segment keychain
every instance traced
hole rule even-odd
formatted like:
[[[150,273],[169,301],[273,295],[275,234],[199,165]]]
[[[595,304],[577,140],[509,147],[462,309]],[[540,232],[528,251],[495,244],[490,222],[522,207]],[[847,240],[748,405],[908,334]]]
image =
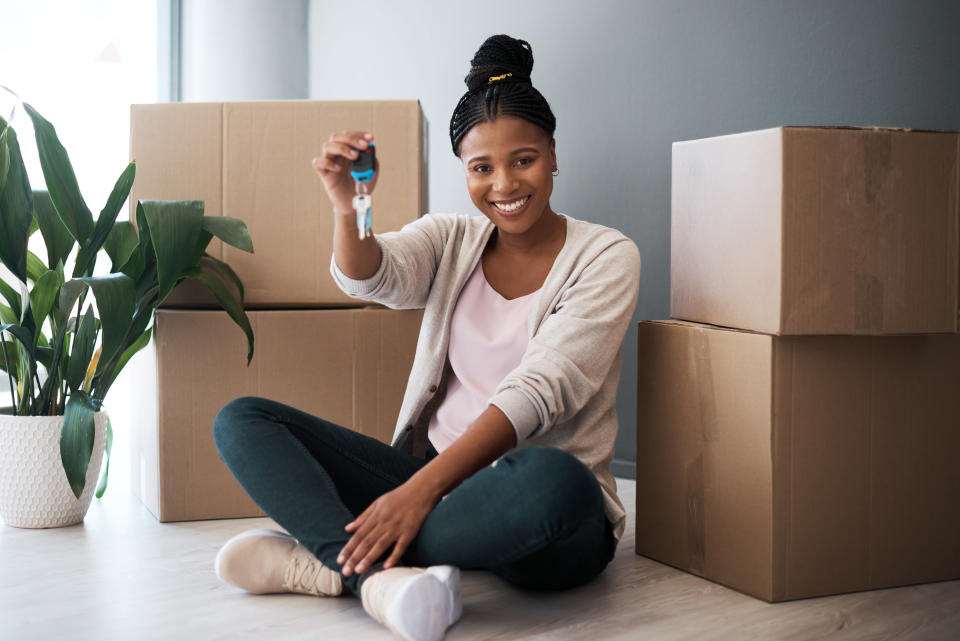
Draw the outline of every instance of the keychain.
[[[373,177],[375,173],[375,151],[373,143],[368,143],[368,149],[358,149],[358,158],[352,161],[351,174],[355,182],[356,194],[352,202],[354,208],[356,212],[360,240],[372,235],[371,213],[372,209],[372,196],[367,193],[367,184]]]

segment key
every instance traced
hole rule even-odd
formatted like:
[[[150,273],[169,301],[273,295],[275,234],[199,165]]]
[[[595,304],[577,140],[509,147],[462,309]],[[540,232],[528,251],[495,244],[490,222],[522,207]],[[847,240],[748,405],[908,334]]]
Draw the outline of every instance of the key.
[[[356,211],[356,218],[359,235],[361,240],[371,235],[371,221],[372,199],[370,194],[358,194],[354,197],[352,202],[353,206]]]

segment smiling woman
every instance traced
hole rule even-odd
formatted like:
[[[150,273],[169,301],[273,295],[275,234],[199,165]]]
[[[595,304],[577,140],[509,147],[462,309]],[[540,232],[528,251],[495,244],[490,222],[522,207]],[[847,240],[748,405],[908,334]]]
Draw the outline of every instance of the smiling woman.
[[[391,446],[265,398],[242,398],[229,403],[217,416],[213,433],[221,457],[254,501],[288,532],[253,531],[226,542],[215,559],[219,578],[251,592],[295,592],[331,596],[347,591],[361,596],[365,611],[403,638],[439,640],[461,615],[459,569],[484,569],[515,585],[538,590],[568,589],[590,581],[606,568],[623,533],[626,519],[610,469],[617,426],[614,406],[620,374],[620,350],[637,298],[640,261],[636,245],[618,231],[556,212],[550,202],[557,163],[554,116],[544,97],[531,85],[532,47],[525,41],[498,34],[486,40],[475,55],[450,127],[452,150],[461,158],[470,199],[482,215],[428,214],[399,231],[359,238],[351,201],[355,192],[349,163],[375,140],[370,132],[345,131],[331,135],[314,165],[334,206],[335,234],[331,274],[346,294],[395,308],[424,308],[420,339]]]

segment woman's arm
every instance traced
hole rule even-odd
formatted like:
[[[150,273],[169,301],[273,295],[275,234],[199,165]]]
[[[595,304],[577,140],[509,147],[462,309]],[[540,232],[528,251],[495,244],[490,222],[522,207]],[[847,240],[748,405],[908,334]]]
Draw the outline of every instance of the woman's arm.
[[[516,444],[516,431],[504,413],[492,404],[474,421],[463,435],[401,486],[381,496],[345,528],[354,534],[343,549],[338,559],[345,577],[354,572],[363,572],[392,545],[394,550],[384,565],[384,569],[395,565],[417,534],[423,522],[442,497],[479,470],[487,466]]]

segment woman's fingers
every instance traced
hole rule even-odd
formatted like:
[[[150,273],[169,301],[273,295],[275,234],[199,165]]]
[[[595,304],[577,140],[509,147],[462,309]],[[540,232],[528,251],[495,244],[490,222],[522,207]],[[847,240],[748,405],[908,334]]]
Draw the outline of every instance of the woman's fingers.
[[[323,157],[318,157],[313,159],[313,165],[316,171],[321,172],[339,172],[341,169],[341,164]]]
[[[362,570],[358,567],[371,553],[385,536],[383,533],[377,530],[371,531],[361,531],[354,535],[348,545],[356,538],[357,541],[349,552],[346,547],[341,555],[347,559],[342,564],[342,571],[345,576],[349,576],[353,571],[361,572],[370,564],[368,563]]]
[[[399,561],[409,545],[411,539],[405,536],[401,535],[394,545],[393,551],[388,559],[384,562],[384,570],[392,567]]]
[[[364,556],[363,555],[353,568],[358,573],[362,573],[372,565],[386,550],[394,542],[394,537],[389,535],[384,535],[377,540]]]
[[[325,143],[322,148],[323,157],[330,159],[335,159],[341,157],[351,160],[357,159],[358,155],[356,148],[349,144],[344,142],[338,142],[334,141]]]
[[[361,131],[352,131],[346,130],[339,133],[335,133],[331,134],[328,143],[340,143],[354,148],[363,149],[367,147],[368,143],[373,141],[373,134]]]

